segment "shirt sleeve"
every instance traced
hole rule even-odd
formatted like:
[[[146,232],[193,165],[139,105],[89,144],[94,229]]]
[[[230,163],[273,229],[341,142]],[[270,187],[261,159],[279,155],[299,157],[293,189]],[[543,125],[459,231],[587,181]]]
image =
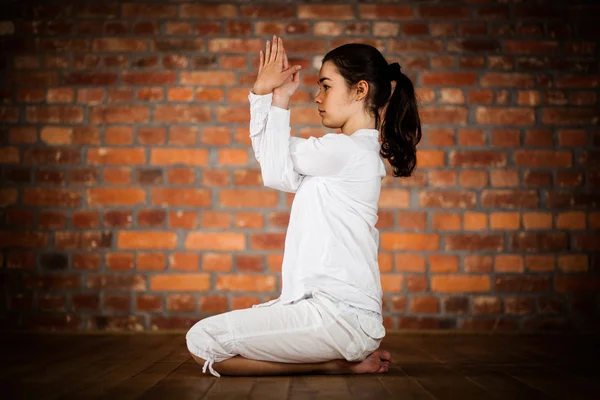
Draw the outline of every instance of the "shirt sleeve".
[[[272,94],[260,96],[250,92],[249,97],[251,110],[250,135],[255,156],[260,165],[264,185],[279,190],[290,192],[295,192],[305,176],[333,176],[340,173],[349,160],[350,154],[344,140],[349,138],[334,134],[328,134],[320,138],[312,137],[307,139],[290,136],[290,111],[272,106]]]
[[[352,148],[349,144],[350,139],[341,134],[330,133],[320,137],[310,137],[307,139],[296,137],[292,137],[290,143],[290,154],[294,166],[294,170],[304,175],[313,176],[323,176],[328,177],[339,176],[350,161],[354,153]]]

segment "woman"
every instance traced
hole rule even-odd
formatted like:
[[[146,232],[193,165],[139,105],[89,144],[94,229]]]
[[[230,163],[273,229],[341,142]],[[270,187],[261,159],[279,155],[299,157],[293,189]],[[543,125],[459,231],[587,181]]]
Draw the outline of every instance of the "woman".
[[[386,158],[393,168],[393,176],[410,176],[416,162],[416,146],[422,135],[413,84],[401,71],[398,63],[388,64],[379,51],[370,45],[350,44],[335,48],[324,57],[318,81],[320,89],[315,99],[324,126],[342,131],[306,139],[290,136],[289,100],[299,86],[300,66],[289,67],[282,40],[274,35],[272,43],[267,42],[265,52],[260,51],[260,64],[256,82],[249,96],[251,108],[250,135],[255,156],[260,165],[264,185],[274,189],[295,193],[286,239],[282,269],[282,294],[277,299],[242,310],[236,310],[204,319],[195,324],[186,335],[188,348],[194,359],[215,375],[287,375],[299,373],[382,373],[388,370],[392,355],[387,351],[378,349],[385,332],[382,320],[382,293],[377,258],[379,235],[375,227],[381,182],[386,173],[381,157]]]

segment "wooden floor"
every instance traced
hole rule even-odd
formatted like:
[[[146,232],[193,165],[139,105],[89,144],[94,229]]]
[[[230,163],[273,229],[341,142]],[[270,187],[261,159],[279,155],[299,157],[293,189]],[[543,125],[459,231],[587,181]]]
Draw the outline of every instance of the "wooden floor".
[[[600,399],[600,369],[598,362],[600,339],[597,335],[538,335],[518,336],[514,335],[398,334],[388,333],[381,347],[392,351],[393,362],[389,372],[384,374],[319,376],[309,375],[286,377],[216,377],[201,374],[201,366],[194,363],[186,349],[183,334],[16,334],[0,333],[0,398],[5,399],[71,399],[108,398],[112,400],[137,398],[148,399],[389,399]]]

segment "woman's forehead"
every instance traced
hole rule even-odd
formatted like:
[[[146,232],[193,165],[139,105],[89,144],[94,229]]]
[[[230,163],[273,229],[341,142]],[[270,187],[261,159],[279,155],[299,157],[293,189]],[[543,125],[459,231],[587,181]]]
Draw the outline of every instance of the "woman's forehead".
[[[334,65],[328,62],[327,62],[322,65],[320,70],[319,73],[319,78],[328,78],[334,80],[336,76],[338,76],[339,75]]]

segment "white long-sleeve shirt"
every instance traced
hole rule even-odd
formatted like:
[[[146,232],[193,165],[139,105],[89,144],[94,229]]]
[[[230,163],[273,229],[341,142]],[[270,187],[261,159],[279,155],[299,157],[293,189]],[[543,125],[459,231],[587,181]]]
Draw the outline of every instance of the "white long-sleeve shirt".
[[[382,313],[382,292],[378,262],[379,233],[375,226],[382,179],[387,173],[380,155],[379,131],[372,129],[359,129],[351,135],[329,133],[319,138],[313,137],[306,139],[290,135],[290,111],[272,105],[272,94],[259,95],[249,92],[251,118],[250,123],[250,136],[255,156],[260,165],[264,185],[277,190],[295,193],[285,243],[282,270],[282,292],[278,300],[288,304],[311,294],[316,289],[352,306]]]

